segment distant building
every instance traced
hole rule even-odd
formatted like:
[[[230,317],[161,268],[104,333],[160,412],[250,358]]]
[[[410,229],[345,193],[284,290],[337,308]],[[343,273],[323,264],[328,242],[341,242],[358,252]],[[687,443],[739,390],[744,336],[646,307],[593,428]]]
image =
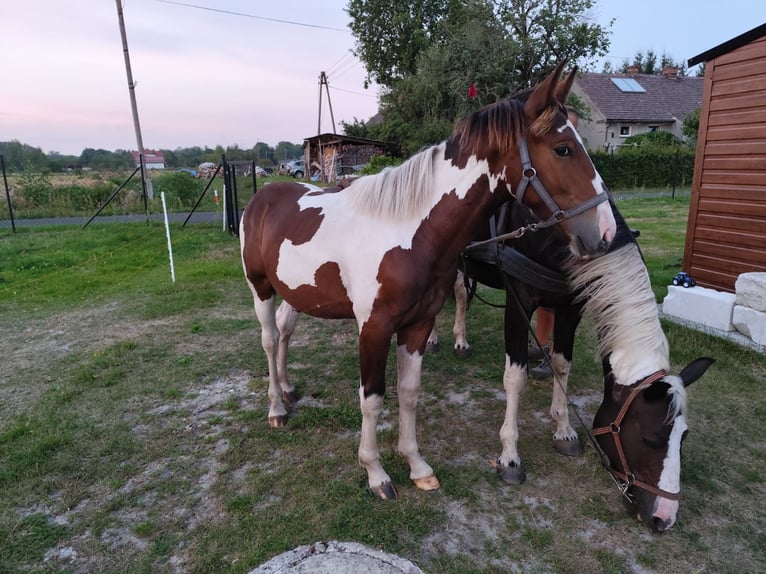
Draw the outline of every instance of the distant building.
[[[144,149],[144,162],[147,169],[165,169],[165,162],[163,153],[159,150]],[[131,152],[136,167],[140,166],[140,160],[139,154],[136,150]]]
[[[615,152],[627,137],[651,131],[667,131],[683,140],[682,129],[684,119],[702,104],[704,78],[678,76],[676,67],[665,67],[660,75],[638,74],[635,69],[628,69],[628,74],[586,73],[576,79],[572,90],[590,109],[590,119],[580,119],[577,129],[584,139],[590,151],[602,150]]]

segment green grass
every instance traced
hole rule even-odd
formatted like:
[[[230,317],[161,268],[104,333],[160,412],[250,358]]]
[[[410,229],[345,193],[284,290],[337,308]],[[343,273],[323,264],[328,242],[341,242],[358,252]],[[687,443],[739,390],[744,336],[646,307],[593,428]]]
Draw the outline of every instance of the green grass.
[[[397,502],[376,502],[366,490],[366,476],[356,462],[359,424],[356,328],[352,321],[300,320],[291,348],[290,376],[305,399],[282,430],[267,425],[266,369],[250,294],[242,278],[237,241],[213,225],[172,229],[177,281],[171,284],[163,227],[143,224],[22,230],[0,234],[0,353],[3,357],[0,420],[0,572],[244,573],[284,550],[324,539],[352,540],[401,554],[432,574],[492,572],[754,572],[766,570],[766,523],[761,507],[766,461],[759,437],[766,436],[766,408],[758,398],[766,372],[763,355],[672,323],[665,323],[674,371],[701,354],[718,361],[690,390],[690,433],[684,449],[683,494],[678,525],[664,536],[653,536],[624,512],[618,494],[589,447],[581,459],[562,458],[551,449],[550,386],[530,383],[522,398],[520,447],[530,476],[522,487],[501,486],[489,462],[499,454],[498,432],[505,408],[502,390],[502,311],[474,301],[467,316],[473,355],[465,360],[450,353],[453,302],[438,319],[444,337],[441,354],[425,357],[418,425],[421,450],[443,483],[439,492],[419,492],[410,484],[406,464],[396,454],[398,408],[388,395],[378,435],[384,464],[400,491]],[[659,301],[680,264],[688,199],[627,198],[619,204],[631,227],[641,230],[640,242]],[[589,423],[601,392],[601,367],[593,355],[594,331],[587,318],[580,327],[570,388],[573,395],[588,400],[582,414]],[[390,362],[388,381],[392,387],[395,368]]]

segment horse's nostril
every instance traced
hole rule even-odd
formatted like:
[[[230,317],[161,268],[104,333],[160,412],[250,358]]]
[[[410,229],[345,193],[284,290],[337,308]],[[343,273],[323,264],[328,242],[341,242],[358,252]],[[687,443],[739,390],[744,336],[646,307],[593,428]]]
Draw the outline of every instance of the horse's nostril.
[[[666,520],[656,516],[651,518],[651,529],[656,532],[661,533],[668,529],[670,525],[670,520]]]

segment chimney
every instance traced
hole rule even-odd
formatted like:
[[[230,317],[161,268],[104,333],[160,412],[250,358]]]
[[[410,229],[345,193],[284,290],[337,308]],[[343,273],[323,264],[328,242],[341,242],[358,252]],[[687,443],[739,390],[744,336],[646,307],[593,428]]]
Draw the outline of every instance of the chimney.
[[[639,67],[636,65],[631,65],[627,67],[627,74],[630,75],[637,75],[639,72]]]
[[[673,66],[667,66],[662,68],[662,73],[661,71],[663,77],[669,79],[678,79],[678,68]]]

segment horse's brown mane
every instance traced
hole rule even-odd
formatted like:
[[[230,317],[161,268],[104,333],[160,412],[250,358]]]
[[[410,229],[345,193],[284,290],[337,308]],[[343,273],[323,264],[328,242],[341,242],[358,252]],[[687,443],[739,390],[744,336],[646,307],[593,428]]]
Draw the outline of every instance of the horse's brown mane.
[[[460,121],[457,125],[452,137],[458,139],[461,148],[473,156],[481,148],[489,147],[507,151],[518,135],[523,117],[523,106],[532,90],[528,90],[514,96],[483,107]],[[525,129],[534,136],[541,136],[554,128],[554,121],[558,113],[566,110],[562,104],[558,103],[547,108]]]

